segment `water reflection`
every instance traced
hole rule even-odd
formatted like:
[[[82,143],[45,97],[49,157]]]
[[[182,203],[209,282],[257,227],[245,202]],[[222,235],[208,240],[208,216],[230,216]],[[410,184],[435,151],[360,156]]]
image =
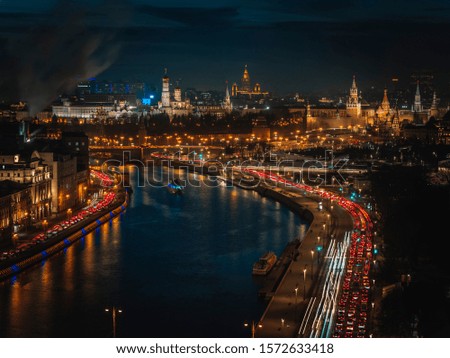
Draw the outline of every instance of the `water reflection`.
[[[258,282],[251,277],[251,266],[265,251],[272,250],[280,254],[288,241],[305,233],[306,225],[287,209],[252,192],[226,187],[209,188],[203,185],[199,187],[187,187],[183,196],[172,195],[164,188],[134,186],[134,193],[126,214],[112,220],[71,247],[50,259],[42,266],[38,266],[17,276],[17,280],[0,283],[0,336],[19,337],[107,337],[111,335],[110,316],[104,314],[104,307],[119,306],[125,311],[118,321],[117,336],[127,337],[229,337],[248,336],[248,331],[242,329],[243,320],[259,319],[266,304],[257,299]],[[132,173],[133,184],[137,182],[138,173]]]

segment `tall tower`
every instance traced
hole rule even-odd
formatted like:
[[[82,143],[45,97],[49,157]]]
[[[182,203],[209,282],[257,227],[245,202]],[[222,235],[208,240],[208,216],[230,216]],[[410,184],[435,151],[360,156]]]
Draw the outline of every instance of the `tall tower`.
[[[250,78],[247,67],[247,65],[245,65],[243,76],[241,79],[241,83],[242,87],[241,90],[248,92],[252,91],[251,90],[251,87]]]
[[[392,129],[394,136],[399,136],[400,134],[400,117],[398,109],[398,107],[396,107],[394,116],[392,120]]]
[[[387,89],[385,87],[384,92],[384,94],[383,99],[381,104],[377,110],[376,113],[379,118],[383,118],[389,116],[389,115],[391,111],[390,104],[387,93]]]
[[[417,84],[415,97],[414,101],[413,110],[415,112],[422,112],[423,108],[421,102],[421,97],[420,92],[419,81],[417,81]]]
[[[236,83],[235,82],[232,86],[232,96],[235,97],[237,96],[238,92],[238,87]]]
[[[390,112],[390,104],[387,93],[387,89],[385,87],[384,92],[384,94],[383,99],[381,104],[381,108],[388,113]]]
[[[224,109],[228,112],[231,112],[232,110],[232,106],[231,99],[228,86],[228,81],[227,83],[225,95],[225,97],[223,105]]]
[[[165,70],[165,74],[162,79],[162,91],[161,100],[162,106],[163,108],[167,108],[170,107],[170,84],[169,82],[170,80],[167,74],[167,67]]]
[[[177,80],[177,84],[174,90],[174,100],[177,102],[181,102],[182,100],[181,93],[181,89],[178,85],[178,81]]]
[[[360,117],[361,115],[361,104],[359,100],[358,88],[357,88],[355,75],[353,78],[352,86],[350,89],[349,96],[346,105],[347,110],[347,114],[353,117]]]
[[[430,117],[433,117],[437,119],[438,115],[439,115],[438,106],[438,102],[435,90],[433,93],[433,98],[432,103],[430,109]]]

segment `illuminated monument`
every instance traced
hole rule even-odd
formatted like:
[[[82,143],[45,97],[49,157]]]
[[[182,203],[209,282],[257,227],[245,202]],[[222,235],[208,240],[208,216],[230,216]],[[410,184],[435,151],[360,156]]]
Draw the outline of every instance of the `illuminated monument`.
[[[356,84],[356,80],[355,76],[353,76],[353,80],[348,99],[346,104],[347,114],[351,117],[355,117],[359,118],[361,115],[361,102],[360,102],[358,89]]]
[[[190,114],[192,110],[192,106],[189,99],[182,100],[181,89],[178,85],[175,87],[173,96],[171,95],[170,90],[170,79],[167,73],[167,69],[165,69],[165,73],[162,79],[162,89],[161,100],[158,104],[158,108],[161,112],[165,113],[170,117],[177,115],[186,115]]]
[[[245,66],[243,75],[241,79],[241,87],[238,87],[237,83],[234,83],[232,87],[232,98],[242,98],[246,99],[257,98],[263,98],[268,96],[270,92],[265,92],[261,91],[261,84],[257,83],[252,87],[249,73],[246,64]]]

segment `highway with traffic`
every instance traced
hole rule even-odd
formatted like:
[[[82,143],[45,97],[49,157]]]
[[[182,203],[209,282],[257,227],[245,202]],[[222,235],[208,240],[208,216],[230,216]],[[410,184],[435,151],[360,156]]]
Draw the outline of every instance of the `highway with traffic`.
[[[297,323],[298,329],[295,336],[302,337],[370,337],[368,322],[368,318],[370,314],[371,278],[371,267],[374,262],[372,253],[373,225],[368,214],[361,205],[336,193],[319,188],[293,182],[273,172],[243,168],[243,172],[259,178],[268,185],[282,186],[287,192],[300,193],[310,198],[316,198],[319,207],[327,206],[322,203],[328,203],[328,209],[341,211],[340,220],[345,219],[347,223],[335,223],[332,235],[325,249],[325,245],[318,248],[326,250],[318,276],[311,291],[311,296],[305,299],[302,318]]]

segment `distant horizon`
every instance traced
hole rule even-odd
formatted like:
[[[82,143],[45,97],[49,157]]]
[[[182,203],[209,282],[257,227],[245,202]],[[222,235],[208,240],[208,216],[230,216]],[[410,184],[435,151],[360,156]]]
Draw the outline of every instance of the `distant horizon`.
[[[206,90],[223,90],[227,79],[229,84],[240,81],[244,65],[248,64],[252,83],[259,82],[262,89],[280,95],[291,93],[319,93],[325,95],[344,92],[351,86],[352,74],[357,76],[359,87],[364,91],[371,87],[382,88],[395,76],[409,83],[409,75],[416,71],[432,69],[440,92],[450,84],[449,54],[450,42],[450,8],[444,0],[416,1],[338,1],[324,0],[319,3],[313,0],[276,2],[265,0],[255,1],[217,0],[213,4],[204,0],[168,0],[163,5],[155,0],[79,1],[75,3],[65,0],[44,0],[38,3],[30,0],[14,3],[4,0],[0,8],[0,49],[4,55],[0,60],[0,93],[28,99],[37,109],[60,93],[72,88],[79,78],[95,77],[108,79],[139,78],[158,87],[165,67],[174,81],[181,77],[183,86]]]
[[[417,81],[412,79],[413,73],[408,76],[401,77],[399,76],[394,76],[384,81],[365,81],[356,75],[357,86],[360,91],[377,90],[382,92],[386,88],[393,87],[392,78],[397,78],[398,82],[397,87],[404,89],[415,87]],[[170,80],[170,84],[174,86],[177,81],[182,89],[194,89],[198,91],[218,91],[225,92],[226,86],[230,88],[235,83],[240,86],[241,79],[244,66],[243,64],[241,75],[235,80],[224,80],[222,87],[216,84],[209,87],[205,85],[201,87],[192,85],[185,80],[175,75],[172,77],[169,69],[168,74]],[[302,88],[295,90],[287,91],[280,93],[276,92],[277,95],[284,96],[297,93],[300,95],[304,94],[321,96],[326,92],[334,92],[334,94],[348,92],[352,84],[353,75],[351,75],[346,83],[342,87],[337,84],[326,87],[310,90]],[[161,82],[164,72],[162,72],[160,77],[156,79],[152,78],[149,80],[137,77],[133,78],[109,77],[105,74],[99,74],[94,80],[101,82],[122,82],[137,83],[141,82],[159,89],[161,88]],[[262,89],[271,92],[270,88],[281,86],[268,83],[266,84],[258,78],[253,77],[250,66],[248,69],[250,75],[251,83],[253,84],[257,83],[261,84]],[[438,79],[434,75],[433,87],[442,90],[445,85]]]

